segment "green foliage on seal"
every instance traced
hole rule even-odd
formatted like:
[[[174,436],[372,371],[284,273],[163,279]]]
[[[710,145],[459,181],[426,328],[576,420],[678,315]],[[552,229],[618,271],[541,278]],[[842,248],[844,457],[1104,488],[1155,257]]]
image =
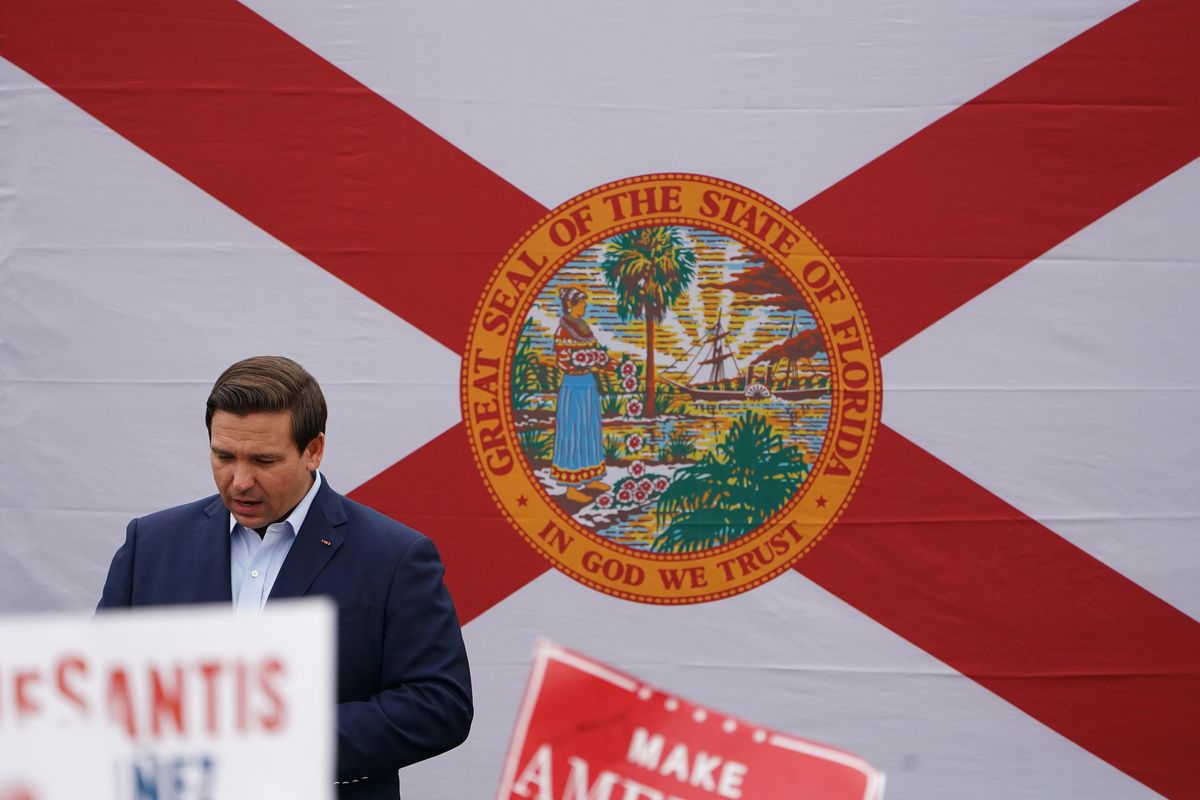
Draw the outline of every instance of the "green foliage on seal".
[[[655,326],[663,321],[667,311],[686,290],[696,275],[696,255],[674,227],[657,226],[637,229],[616,234],[608,241],[607,249],[600,266],[607,284],[615,292],[617,313],[623,321],[644,320],[646,347],[645,400],[643,416],[650,419],[656,416],[654,356]]]
[[[530,460],[549,459],[553,453],[554,441],[553,435],[550,431],[535,429],[518,430],[518,442]]]
[[[664,463],[681,462],[691,460],[696,450],[696,445],[692,437],[684,431],[675,431],[670,434],[666,441],[659,449],[659,460]]]
[[[734,424],[721,442],[697,462],[679,469],[657,503],[656,514],[660,531],[654,542],[654,549],[660,552],[691,552],[724,545],[752,531],[788,502],[809,472],[798,448],[784,444],[782,436],[774,431],[762,415],[747,410]]]
[[[513,357],[512,364],[511,397],[514,411],[536,407],[536,395],[554,391],[558,384],[561,371],[554,364],[539,360],[533,341],[533,321],[527,319],[522,328]]]

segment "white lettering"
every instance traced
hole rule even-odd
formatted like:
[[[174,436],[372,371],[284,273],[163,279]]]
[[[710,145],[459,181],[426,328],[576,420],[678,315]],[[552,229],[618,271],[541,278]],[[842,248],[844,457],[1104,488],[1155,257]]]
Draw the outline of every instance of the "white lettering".
[[[513,793],[523,797],[531,797],[529,784],[534,783],[537,787],[537,794],[535,800],[554,800],[552,793],[552,754],[551,747],[545,744],[540,746],[528,763],[513,788]]]
[[[610,800],[613,788],[619,777],[614,773],[607,771],[602,771],[598,776],[595,783],[589,788],[588,784],[589,774],[588,762],[576,757],[569,757],[570,772],[563,800]]]
[[[723,765],[716,792],[722,797],[737,800],[742,796],[741,786],[748,770],[747,764],[730,760]]]
[[[711,756],[703,751],[699,751],[696,755],[691,774],[690,781],[691,785],[701,788],[706,791],[713,792],[717,786],[713,773],[722,760],[720,756]]]
[[[686,746],[681,743],[674,746],[662,764],[660,770],[660,775],[673,777],[682,782],[688,782],[690,760]]]
[[[634,730],[627,755],[628,762],[652,771],[656,770],[662,755],[664,740],[663,736],[657,734],[651,736],[647,730],[639,727]]]

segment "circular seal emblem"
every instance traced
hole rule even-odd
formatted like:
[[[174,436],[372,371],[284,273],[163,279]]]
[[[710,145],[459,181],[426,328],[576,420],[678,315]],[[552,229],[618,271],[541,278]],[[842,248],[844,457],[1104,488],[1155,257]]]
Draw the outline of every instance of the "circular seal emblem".
[[[517,531],[557,568],[584,584],[622,598],[653,603],[691,603],[723,598],[759,585],[791,566],[832,527],[849,501],[867,462],[880,416],[880,366],[858,298],[832,256],[784,208],[737,184],[697,175],[657,174],[617,181],[580,194],[547,214],[504,256],[477,306],[462,367],[463,412],[476,464],[494,499]]]

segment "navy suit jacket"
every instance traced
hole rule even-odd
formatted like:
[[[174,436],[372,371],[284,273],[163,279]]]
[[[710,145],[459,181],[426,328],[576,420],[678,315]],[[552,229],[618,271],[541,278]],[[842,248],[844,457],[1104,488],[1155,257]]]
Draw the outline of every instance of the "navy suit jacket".
[[[339,798],[398,798],[398,769],[454,747],[467,738],[473,711],[468,664],[456,612],[442,579],[443,567],[431,540],[387,517],[337,494],[323,480],[268,599],[323,595],[332,598],[339,608],[337,670],[337,774]],[[218,495],[130,521],[125,541],[113,558],[98,609],[190,603],[231,603],[229,515]]]

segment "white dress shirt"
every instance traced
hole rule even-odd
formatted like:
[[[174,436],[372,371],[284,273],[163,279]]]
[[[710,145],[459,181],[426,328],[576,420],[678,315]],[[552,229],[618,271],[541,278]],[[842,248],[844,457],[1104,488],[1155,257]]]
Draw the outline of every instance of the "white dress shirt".
[[[322,481],[318,470],[310,489],[285,520],[270,524],[262,537],[253,529],[244,528],[230,513],[230,542],[232,598],[236,613],[259,613],[265,605],[280,569],[293,544]]]

